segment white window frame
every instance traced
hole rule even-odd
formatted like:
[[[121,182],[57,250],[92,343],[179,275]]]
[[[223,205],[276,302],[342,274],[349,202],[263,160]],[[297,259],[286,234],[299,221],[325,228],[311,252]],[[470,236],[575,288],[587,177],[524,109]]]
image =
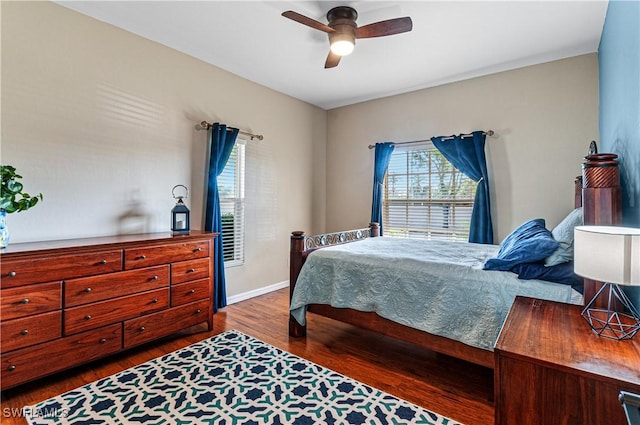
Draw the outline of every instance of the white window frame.
[[[391,236],[468,242],[469,228],[477,184],[472,180],[454,167],[440,154],[431,141],[402,145],[396,145],[384,180],[382,216],[384,236]],[[433,181],[442,181],[445,174],[451,184],[464,184],[467,190],[449,192],[452,196],[448,198],[435,193]],[[432,151],[428,157],[428,171],[411,173],[410,156],[415,151]],[[444,173],[434,170],[435,161],[431,160],[434,152],[452,168]],[[416,176],[413,181],[420,180],[427,183],[418,190],[411,184],[411,176]],[[394,196],[389,196],[395,184],[389,181],[390,180],[405,182],[405,187],[395,187]],[[406,160],[405,169],[401,167],[393,168],[394,160],[399,161]],[[440,210],[445,204],[447,209],[446,215]],[[421,213],[410,212],[412,206]],[[390,213],[392,209],[396,210],[390,218]],[[434,178],[437,173],[440,177]]]
[[[222,217],[222,227],[220,236],[223,240],[225,263],[224,261],[225,268],[243,265],[245,261],[245,245],[244,241],[245,237],[245,169],[246,141],[238,138],[223,172],[218,177],[218,182],[220,205],[220,209]],[[230,213],[233,214],[233,234],[229,236],[228,229],[228,222],[225,222],[225,216]]]

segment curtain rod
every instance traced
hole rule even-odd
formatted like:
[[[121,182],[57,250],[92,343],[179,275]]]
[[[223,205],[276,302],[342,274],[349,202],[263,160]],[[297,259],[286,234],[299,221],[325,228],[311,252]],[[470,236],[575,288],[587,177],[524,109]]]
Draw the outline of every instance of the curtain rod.
[[[265,138],[264,137],[263,135],[254,134],[240,130],[238,130],[239,134],[246,135],[244,136],[249,136],[252,141],[255,138],[261,141]],[[214,124],[211,124],[206,121],[202,121],[199,125],[201,127],[197,129],[199,130],[203,130],[211,128]]]
[[[417,143],[421,143],[431,141],[431,139],[424,139],[422,140],[418,140],[403,142],[395,142],[392,144],[396,145],[400,145]],[[492,136],[496,133],[492,130],[488,130],[483,132],[484,135]],[[472,134],[461,134],[460,136],[461,138],[465,138],[472,137]],[[441,139],[444,141],[448,140],[452,140],[455,138],[452,136],[448,136]],[[376,145],[369,145],[368,148],[370,149],[374,149]]]

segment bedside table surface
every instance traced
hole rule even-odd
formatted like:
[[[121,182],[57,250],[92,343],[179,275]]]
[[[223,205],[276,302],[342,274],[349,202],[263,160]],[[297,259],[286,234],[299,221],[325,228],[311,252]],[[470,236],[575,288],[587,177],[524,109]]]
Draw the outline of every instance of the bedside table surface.
[[[582,374],[598,380],[610,380],[624,382],[640,388],[640,333],[630,340],[618,341],[596,335],[581,316],[582,306],[566,304],[523,297],[517,297],[509,313],[495,346],[500,355],[525,359],[531,362],[551,365],[555,368],[571,370],[575,374]]]

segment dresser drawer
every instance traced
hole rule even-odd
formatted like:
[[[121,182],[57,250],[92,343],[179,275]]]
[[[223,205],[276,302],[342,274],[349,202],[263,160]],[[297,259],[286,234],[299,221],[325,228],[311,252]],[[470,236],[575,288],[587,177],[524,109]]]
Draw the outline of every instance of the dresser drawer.
[[[112,273],[108,274],[83,278],[69,280],[64,282],[64,303],[65,307],[70,307],[138,293],[169,286],[169,265],[165,265],[141,269]]]
[[[209,241],[194,241],[192,242],[176,243],[136,248],[125,249],[124,257],[125,269],[131,269],[145,267],[167,263],[207,257],[209,256]]]
[[[120,351],[122,343],[122,325],[118,324],[63,338],[10,352],[2,354],[0,380],[2,389],[12,387],[21,383],[69,368],[82,362],[86,362]]]
[[[171,306],[174,307],[180,305],[185,304],[209,297],[210,293],[210,279],[206,278],[191,282],[173,286],[171,288]]]
[[[31,285],[15,288],[0,290],[0,312],[2,321],[61,309],[61,282],[52,282],[43,284]]]
[[[169,287],[166,288],[137,294],[70,308],[64,310],[64,334],[68,335],[110,324],[120,321],[144,315],[160,310],[168,308],[169,304]]]
[[[2,259],[1,285],[3,289],[33,283],[53,281],[112,272],[122,270],[122,251],[118,250],[89,253],[61,255],[31,259]]]
[[[0,338],[2,342],[2,351],[6,352],[48,341],[61,337],[62,321],[62,311],[55,311],[12,320],[4,321],[0,324]]]
[[[178,331],[208,320],[209,316],[210,300],[203,300],[201,301],[166,310],[135,319],[129,320],[124,323],[124,348],[135,346]]]
[[[177,284],[181,283],[209,277],[209,270],[211,265],[212,259],[208,258],[204,258],[204,259],[175,263],[171,265],[171,280],[172,284]]]

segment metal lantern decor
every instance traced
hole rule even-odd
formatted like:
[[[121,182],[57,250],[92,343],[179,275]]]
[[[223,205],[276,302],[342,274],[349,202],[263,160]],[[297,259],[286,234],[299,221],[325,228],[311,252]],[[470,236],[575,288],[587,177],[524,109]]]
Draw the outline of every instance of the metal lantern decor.
[[[176,204],[171,211],[172,223],[171,229],[174,234],[188,234],[190,231],[190,211],[182,200],[188,198],[188,190],[186,186],[182,185],[177,185],[173,187],[172,192],[173,198],[177,200]],[[176,195],[176,188],[184,188],[184,195]]]

